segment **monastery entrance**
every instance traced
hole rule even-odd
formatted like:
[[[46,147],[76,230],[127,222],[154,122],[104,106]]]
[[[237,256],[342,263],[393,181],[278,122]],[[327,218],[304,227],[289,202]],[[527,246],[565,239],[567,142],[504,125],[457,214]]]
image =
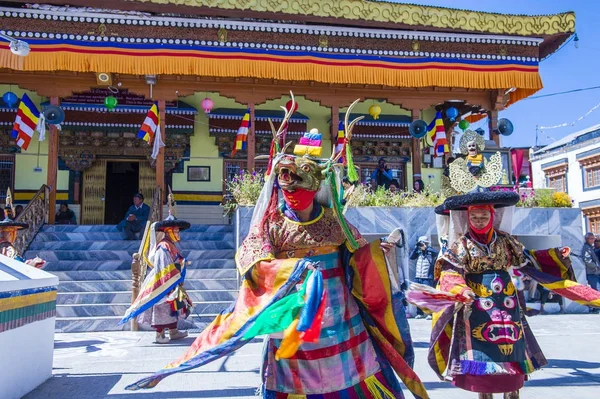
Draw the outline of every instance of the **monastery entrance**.
[[[125,159],[100,159],[93,162],[91,166],[83,172],[83,179],[81,217],[81,224],[103,224],[116,225],[123,217],[127,209],[132,203],[132,198],[135,193],[140,192],[144,195],[147,205],[148,201],[152,201],[155,182],[155,173],[147,160]]]

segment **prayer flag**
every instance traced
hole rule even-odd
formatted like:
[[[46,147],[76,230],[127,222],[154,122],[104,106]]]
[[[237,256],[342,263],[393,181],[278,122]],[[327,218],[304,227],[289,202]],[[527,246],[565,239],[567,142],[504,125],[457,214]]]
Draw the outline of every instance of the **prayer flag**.
[[[18,108],[16,120],[13,126],[12,137],[16,139],[16,144],[24,150],[27,150],[31,140],[40,120],[40,114],[38,110],[26,93],[24,93]]]
[[[146,141],[149,145],[151,144],[156,132],[159,127],[160,121],[157,104],[155,103],[150,109],[139,131],[137,137]]]
[[[246,150],[247,137],[250,126],[251,126],[250,121],[250,109],[247,109],[237,133],[234,145],[232,152],[231,157],[234,157],[237,151]]]

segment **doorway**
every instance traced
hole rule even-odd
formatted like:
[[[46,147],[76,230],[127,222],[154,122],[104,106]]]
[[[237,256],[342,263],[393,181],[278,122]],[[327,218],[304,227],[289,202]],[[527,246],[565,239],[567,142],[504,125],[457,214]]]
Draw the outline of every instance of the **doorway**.
[[[106,182],[104,224],[118,224],[123,218],[127,210],[132,204],[132,198],[134,194],[139,192],[140,164],[138,161],[130,162],[113,162],[109,161],[106,165]]]

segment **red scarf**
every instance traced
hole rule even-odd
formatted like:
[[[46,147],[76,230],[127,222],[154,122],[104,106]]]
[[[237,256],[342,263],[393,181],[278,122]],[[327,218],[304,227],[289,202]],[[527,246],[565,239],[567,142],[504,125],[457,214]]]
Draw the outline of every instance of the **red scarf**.
[[[469,232],[471,236],[474,240],[483,244],[489,244],[492,240],[494,232],[493,224],[494,222],[494,207],[491,205],[476,205],[468,207],[469,225]],[[478,229],[471,224],[470,217],[470,212],[473,210],[489,210],[491,215],[489,223],[482,229]]]
[[[282,189],[283,196],[286,203],[290,209],[297,211],[301,211],[307,209],[313,202],[315,196],[317,191],[312,191],[301,188],[297,188],[295,191],[291,192]]]

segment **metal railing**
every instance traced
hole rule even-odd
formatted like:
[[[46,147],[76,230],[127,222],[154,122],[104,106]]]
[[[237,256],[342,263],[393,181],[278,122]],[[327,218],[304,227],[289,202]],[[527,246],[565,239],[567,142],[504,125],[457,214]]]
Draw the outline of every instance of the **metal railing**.
[[[49,200],[50,188],[46,185],[42,185],[42,186],[23,210],[16,219],[16,221],[27,223],[29,227],[28,229],[20,230],[14,245],[17,252],[22,255],[24,254],[28,247],[42,227],[48,222],[49,212],[54,210],[49,210]]]

